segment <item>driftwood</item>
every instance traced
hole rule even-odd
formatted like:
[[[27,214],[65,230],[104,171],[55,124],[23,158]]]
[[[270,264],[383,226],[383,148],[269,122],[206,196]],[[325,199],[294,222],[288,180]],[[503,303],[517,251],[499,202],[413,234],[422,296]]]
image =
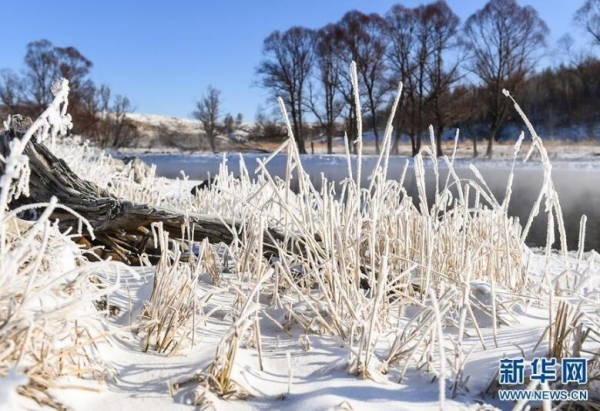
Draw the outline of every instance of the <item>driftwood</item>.
[[[169,233],[172,239],[182,239],[186,230],[186,240],[191,238],[195,241],[206,239],[212,243],[231,243],[235,237],[232,229],[240,236],[246,228],[242,223],[207,215],[185,215],[175,211],[143,204],[138,204],[117,198],[92,182],[84,180],[77,176],[63,160],[57,157],[44,145],[33,139],[26,146],[24,153],[29,159],[30,175],[29,196],[22,196],[8,204],[11,209],[24,205],[49,202],[54,196],[61,205],[67,206],[89,221],[94,231],[93,237],[85,230],[81,230],[79,242],[89,247],[100,246],[102,257],[110,256],[129,264],[137,264],[142,253],[156,257],[160,251],[153,248],[152,224],[162,222],[163,229]],[[301,255],[303,241],[298,237],[287,235],[273,228],[267,228],[263,234],[265,256],[277,255],[278,246]],[[81,224],[77,216],[57,207],[50,218],[58,220],[59,228],[76,230]],[[10,154],[10,139],[22,137],[25,131],[17,126],[0,133],[0,152],[6,158]],[[4,163],[0,161],[0,175],[4,175]]]
[[[204,180],[199,184],[193,187],[190,191],[191,195],[195,195],[199,193],[204,190],[208,190],[215,184],[216,176],[210,176],[210,177],[205,180]]]

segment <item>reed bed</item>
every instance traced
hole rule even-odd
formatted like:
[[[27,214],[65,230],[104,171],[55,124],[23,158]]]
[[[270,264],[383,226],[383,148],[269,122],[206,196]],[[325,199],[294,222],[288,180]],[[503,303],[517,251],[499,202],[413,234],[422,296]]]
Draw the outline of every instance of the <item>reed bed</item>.
[[[261,261],[254,242],[243,239],[230,249],[238,281],[244,279],[255,293],[259,276],[253,274],[270,262],[274,272],[272,283],[265,281],[259,291],[269,296],[262,309],[264,320],[269,320],[268,311],[272,307],[288,310],[283,327],[289,331],[299,326],[303,333],[326,333],[335,335],[348,350],[348,372],[385,383],[393,373],[401,382],[409,370],[428,370],[440,383],[440,405],[448,394],[453,397],[468,390],[469,376],[464,373],[471,350],[462,342],[468,333],[478,335],[483,349],[487,348],[483,336],[491,333],[495,347],[499,328],[519,323],[514,308],[532,299],[548,308],[550,325],[544,338],[552,356],[571,332],[579,338],[590,333],[564,319],[564,306],[557,305],[556,294],[582,281],[579,270],[569,268],[558,278],[530,278],[529,263],[532,251],[524,244],[528,231],[543,205],[549,221],[546,259],[553,259],[554,231],[558,227],[561,258],[567,256],[561,208],[552,181],[551,166],[541,140],[523,116],[533,140],[532,148],[538,150],[545,176],[537,201],[524,227],[506,213],[511,197],[512,171],[507,183],[505,199],[501,202],[496,199],[478,170],[472,165],[472,179],[459,179],[453,167],[454,152],[450,157],[436,159],[431,129],[432,144],[415,157],[413,166],[419,195],[416,202],[406,194],[402,181],[388,180],[387,173],[392,130],[389,122],[377,168],[370,177],[368,186],[361,186],[361,136],[356,143],[358,147],[358,170],[352,170],[348,160],[348,175],[337,196],[333,184],[324,179],[321,192],[315,189],[303,165],[292,136],[276,151],[287,153],[287,178],[276,181],[259,162],[257,180],[233,179],[224,164],[213,189],[192,199],[189,207],[193,211],[209,207],[218,213],[237,217],[253,223],[265,221],[281,229],[299,233],[306,239],[302,256],[287,253],[282,250],[276,262]],[[227,364],[235,361],[234,341],[224,339],[218,351],[229,353]],[[436,190],[433,200],[427,198],[425,173],[433,173]],[[390,349],[385,352],[377,349],[378,343],[393,334]],[[524,138],[524,133],[515,145],[513,169]],[[598,351],[589,351],[590,367],[596,367]],[[447,178],[440,178],[440,162],[448,169]],[[292,194],[291,175],[298,189]],[[248,173],[242,162],[242,177]],[[588,320],[588,328],[597,325]],[[427,169],[424,161],[433,165]]]
[[[112,371],[111,365],[103,361],[97,346],[109,334],[103,314],[95,308],[95,302],[115,290],[121,268],[110,262],[90,262],[82,251],[70,238],[69,233],[61,233],[49,217],[53,209],[62,206],[53,200],[48,204],[36,205],[41,214],[34,223],[27,222],[15,217],[30,206],[7,212],[7,203],[21,195],[27,195],[29,176],[28,164],[22,153],[29,139],[35,136],[38,140],[54,146],[58,137],[70,127],[70,117],[66,112],[68,81],[54,84],[55,99],[51,106],[37,119],[23,137],[12,142],[10,157],[2,159],[5,171],[0,180],[0,378],[1,384],[42,405],[63,409],[48,392],[48,388],[61,388],[60,378],[70,376],[103,381]],[[81,218],[80,229],[92,230],[87,222]],[[18,407],[16,403],[0,404],[11,409]]]

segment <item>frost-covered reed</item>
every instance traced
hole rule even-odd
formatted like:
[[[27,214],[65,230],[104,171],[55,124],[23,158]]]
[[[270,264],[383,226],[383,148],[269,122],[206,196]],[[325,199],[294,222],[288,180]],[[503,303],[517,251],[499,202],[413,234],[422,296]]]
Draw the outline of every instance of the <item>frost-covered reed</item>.
[[[64,80],[53,86],[55,99],[48,109],[38,118],[24,135],[11,141],[9,155],[3,159],[3,173],[0,182],[0,385],[18,379],[17,392],[41,404],[61,408],[47,392],[51,388],[61,387],[60,377],[70,376],[95,379],[101,382],[111,371],[111,366],[103,361],[97,349],[97,343],[106,338],[108,330],[102,313],[97,310],[95,302],[114,291],[120,269],[110,262],[89,262],[87,256],[70,238],[72,233],[61,233],[54,222],[48,218],[56,207],[66,208],[53,199],[47,204],[38,204],[39,216],[36,222],[30,223],[17,218],[19,212],[32,206],[8,211],[9,202],[21,195],[27,195],[30,175],[27,157],[23,154],[27,143],[34,135],[39,142],[48,141],[51,146],[55,146],[59,137],[70,127],[70,116],[66,113],[68,82]],[[88,222],[80,218],[82,229],[92,231]],[[17,404],[0,404],[9,408]],[[10,118],[5,124],[5,128],[10,127]]]

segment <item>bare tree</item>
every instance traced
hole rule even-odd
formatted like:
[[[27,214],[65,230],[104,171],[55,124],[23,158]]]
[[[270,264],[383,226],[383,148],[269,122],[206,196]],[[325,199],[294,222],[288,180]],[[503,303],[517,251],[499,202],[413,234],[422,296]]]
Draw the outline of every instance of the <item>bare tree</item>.
[[[473,157],[478,157],[479,153],[477,143],[479,138],[482,133],[482,127],[485,128],[486,111],[483,103],[485,102],[484,93],[484,88],[471,85],[464,85],[455,88],[454,93],[455,97],[454,102],[455,110],[458,115],[463,135],[470,135],[472,141],[473,151]]]
[[[418,149],[414,127],[414,112],[409,111],[407,99],[414,103],[414,92],[416,88],[413,83],[415,67],[413,54],[416,48],[416,33],[418,22],[415,10],[396,3],[388,12],[385,17],[387,22],[386,28],[388,41],[387,58],[391,72],[391,81],[396,82],[400,80],[405,84],[394,118],[394,137],[393,152],[397,154],[399,150],[398,145],[403,131],[410,135],[413,155],[417,153]]]
[[[215,140],[217,132],[217,122],[220,116],[220,107],[221,103],[220,96],[221,92],[212,86],[208,86],[206,93],[197,104],[196,109],[193,114],[195,118],[201,121],[212,151],[216,153],[216,147]]]
[[[314,114],[325,133],[327,141],[327,151],[330,155],[333,151],[332,146],[335,129],[336,120],[341,114],[343,107],[342,102],[338,100],[340,77],[340,72],[342,69],[340,60],[337,55],[335,40],[335,27],[332,23],[317,31],[315,46],[315,56],[317,71],[315,76],[320,88],[315,92],[312,82],[309,85],[309,97],[307,100],[307,104],[311,112]]]
[[[459,61],[455,56],[453,62],[448,63],[449,55],[454,55],[459,45],[457,35],[459,19],[443,0],[410,9],[398,4],[393,6],[386,15],[387,27],[387,35],[390,40],[386,56],[395,82],[400,78],[404,83],[404,89],[396,115],[394,152],[398,151],[397,145],[403,131],[411,138],[412,155],[416,155],[420,150],[423,137],[430,123],[436,127],[436,143],[437,155],[442,155],[441,138],[445,128],[451,120],[453,110],[451,96],[452,89],[459,78]]]
[[[25,97],[30,104],[34,106],[36,117],[46,108],[53,98],[51,91],[52,83],[59,79],[59,66],[58,59],[55,48],[51,42],[45,39],[27,43],[27,51],[24,60],[27,68],[25,76],[27,80],[25,91]]]
[[[52,83],[63,77],[69,80],[70,93],[69,98],[69,107],[75,121],[74,122],[73,133],[86,133],[96,127],[97,120],[96,112],[88,109],[94,107],[89,103],[94,101],[96,89],[89,76],[93,63],[73,47],[56,47],[49,41],[44,39],[28,43],[26,53],[24,58],[25,68],[23,75],[19,76],[13,73],[2,75],[0,89],[0,96],[6,105],[6,100],[11,100],[11,105],[18,106],[21,113],[35,118],[45,109],[52,99]]]
[[[389,83],[385,81],[386,69],[385,57],[386,45],[386,40],[384,36],[386,23],[382,17],[376,13],[364,14],[356,9],[346,13],[336,25],[338,29],[337,39],[339,47],[338,52],[341,59],[346,61],[348,68],[351,61],[356,62],[358,75],[361,80],[371,117],[371,124],[375,139],[376,152],[379,153],[378,113],[381,108],[385,96],[389,90]],[[346,93],[345,97],[351,106],[350,111],[354,109],[353,95]]]
[[[240,129],[243,123],[243,117],[242,113],[238,113],[235,118],[234,126],[236,129]]]
[[[449,7],[445,1],[441,0],[425,6],[424,15],[424,21],[431,31],[430,38],[431,46],[430,63],[427,67],[429,85],[428,110],[432,118],[432,122],[436,131],[436,156],[442,156],[442,137],[447,124],[458,118],[459,114],[453,101],[456,96],[452,95],[452,89],[460,77],[459,73],[460,57],[455,58],[451,64],[447,63],[448,53],[458,49],[460,43],[457,36],[460,19]]]
[[[136,126],[128,119],[127,114],[133,112],[134,110],[129,99],[125,96],[119,94],[115,96],[112,107],[113,122],[112,127],[112,147],[116,148],[136,145],[137,141],[139,137]]]
[[[97,116],[93,108],[89,106],[89,102],[93,101],[96,93],[96,88],[89,75],[94,64],[74,47],[68,47],[55,47],[54,50],[56,57],[58,73],[58,78],[65,78],[69,80],[69,85],[70,89],[69,96],[70,111],[76,122],[76,132],[82,134],[87,134],[92,133],[97,126]]]
[[[47,40],[43,39],[28,43],[24,60],[23,74],[19,75],[9,70],[0,70],[0,105],[11,114],[18,113],[37,118],[52,100],[52,83],[62,78],[69,79],[69,111],[74,119],[73,133],[83,135],[98,142],[103,147],[119,147],[137,144],[139,137],[136,125],[125,115],[135,110],[127,97],[119,94],[112,100],[110,88],[104,85],[97,89],[90,76],[93,63],[74,47],[57,47]]]
[[[303,105],[308,79],[314,62],[314,31],[303,27],[295,26],[284,32],[274,31],[264,40],[262,53],[265,58],[256,69],[256,74],[260,77],[259,85],[271,91],[274,97],[281,97],[289,108],[292,120],[292,126],[298,149],[301,154],[306,153],[303,125]]]
[[[587,32],[592,36],[596,44],[600,44],[600,0],[586,0],[584,4],[577,10],[574,16],[575,22],[582,24]]]
[[[0,104],[6,112],[1,114],[3,114],[3,116],[16,114],[20,111],[18,106],[22,103],[23,85],[18,76],[13,71],[5,70],[0,71]]]
[[[90,80],[87,78],[94,64],[82,54],[74,47],[55,47],[54,50],[60,76],[69,79],[69,87],[76,91],[81,90]],[[71,100],[73,94],[71,90],[69,94]]]
[[[224,133],[229,134],[233,133],[235,129],[235,121],[231,113],[228,113],[224,116],[223,121],[223,125],[222,129]]]
[[[23,99],[38,112],[43,111],[53,98],[51,90],[53,82],[61,78],[69,79],[70,92],[69,97],[71,109],[78,109],[80,99],[84,98],[84,95],[94,95],[93,82],[88,77],[93,66],[92,62],[82,54],[74,47],[56,47],[49,40],[44,39],[28,43],[24,60],[26,67],[24,93]]]
[[[102,84],[96,94],[96,105],[101,118],[100,124],[97,129],[97,136],[99,145],[104,148],[108,146],[110,141],[111,103],[111,90],[108,85]]]
[[[255,125],[253,129],[253,134],[255,138],[270,139],[279,139],[285,137],[286,135],[285,125],[278,121],[274,113],[270,113],[263,107],[259,104],[255,117]]]
[[[357,137],[357,124],[356,103],[351,78],[351,64],[354,59],[347,48],[346,31],[344,27],[338,23],[328,26],[329,33],[332,43],[332,49],[336,52],[335,60],[339,63],[333,67],[337,69],[336,74],[337,79],[335,87],[342,100],[340,109],[345,122],[346,131],[349,142],[355,141]],[[364,87],[359,86],[358,93],[361,100],[365,96],[364,91]],[[350,144],[350,148],[356,153],[356,144]]]
[[[111,90],[109,86],[105,85],[101,85],[96,94],[97,104],[96,106],[99,110],[101,119],[98,132],[99,143],[102,148],[109,147],[113,149],[130,146],[135,146],[139,140],[140,135],[134,123],[129,119],[127,115],[135,110],[130,101],[127,97],[119,94],[111,99]]]
[[[527,6],[519,6],[515,0],[490,0],[483,8],[477,11],[466,20],[464,31],[467,49],[470,57],[468,68],[477,75],[486,87],[487,94],[486,98],[489,127],[488,145],[486,153],[488,157],[492,156],[493,141],[497,138],[497,134],[505,118],[509,103],[508,99],[502,94],[503,89],[515,90],[533,70],[540,56],[540,51],[545,45],[545,40],[549,30],[534,8]]]
[[[425,133],[429,124],[428,118],[426,110],[427,100],[429,96],[429,67],[432,63],[431,60],[433,51],[432,42],[433,34],[430,23],[428,20],[429,13],[428,6],[422,5],[414,9],[416,23],[413,59],[413,66],[411,84],[409,95],[409,99],[412,112],[413,129],[411,135],[411,140],[413,144],[413,155],[415,155],[420,151],[423,134]],[[416,142],[413,135],[416,134]]]

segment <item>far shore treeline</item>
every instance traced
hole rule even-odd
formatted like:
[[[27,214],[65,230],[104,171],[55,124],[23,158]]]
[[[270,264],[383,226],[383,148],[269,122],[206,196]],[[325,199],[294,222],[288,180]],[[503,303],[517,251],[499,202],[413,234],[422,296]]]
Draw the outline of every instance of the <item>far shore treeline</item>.
[[[409,140],[414,154],[419,152],[423,140],[429,140],[429,127],[433,126],[438,155],[442,154],[442,139],[459,127],[463,137],[472,139],[476,156],[478,141],[486,141],[485,155],[492,156],[494,142],[513,132],[519,120],[503,90],[508,89],[544,137],[600,138],[600,60],[591,49],[579,51],[571,34],[561,37],[556,44],[548,44],[549,29],[534,7],[521,5],[514,0],[491,0],[462,22],[445,1],[436,1],[413,8],[396,3],[383,15],[350,10],[337,21],[317,29],[295,26],[283,31],[274,31],[263,41],[262,58],[255,71],[256,84],[268,91],[270,98],[257,114],[250,138],[265,139],[285,135],[285,129],[275,111],[277,97],[281,97],[286,105],[299,151],[305,154],[307,139],[324,135],[331,153],[333,138],[346,132],[350,140],[356,137],[357,122],[350,64],[356,62],[364,132],[372,133],[377,153],[381,148],[383,129],[389,117],[399,81],[403,81],[403,89],[394,122],[393,153],[403,137]],[[126,114],[134,110],[128,98],[121,94],[113,95],[109,85],[96,85],[91,77],[93,63],[74,47],[55,45],[44,39],[27,44],[22,72],[0,68],[0,116],[19,112],[36,118],[52,98],[51,83],[59,77],[69,78],[71,90],[69,105],[74,121],[73,133],[80,134],[103,147],[116,148],[135,145],[141,133]],[[215,150],[215,136],[240,127],[243,120],[241,114],[221,113],[219,85],[211,85],[195,107],[194,115],[203,125],[201,136]],[[585,41],[600,45],[600,0],[586,0],[572,17]]]

